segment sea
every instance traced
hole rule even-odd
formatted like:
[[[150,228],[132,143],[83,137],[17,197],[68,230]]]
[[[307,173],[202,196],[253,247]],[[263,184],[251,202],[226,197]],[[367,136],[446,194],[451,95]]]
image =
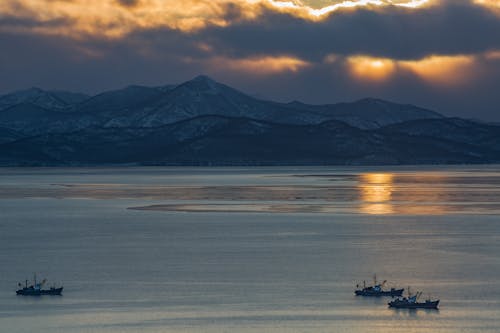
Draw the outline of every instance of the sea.
[[[147,167],[0,168],[0,332],[270,332],[435,333],[480,333],[500,331],[500,165],[480,166],[332,167]],[[375,278],[384,285],[422,293],[421,299],[440,299],[439,310],[399,310],[388,308],[389,297],[370,298],[354,296],[355,285],[372,284]],[[38,281],[47,280],[45,287],[64,285],[63,296],[16,296],[17,285],[32,281],[35,273]]]

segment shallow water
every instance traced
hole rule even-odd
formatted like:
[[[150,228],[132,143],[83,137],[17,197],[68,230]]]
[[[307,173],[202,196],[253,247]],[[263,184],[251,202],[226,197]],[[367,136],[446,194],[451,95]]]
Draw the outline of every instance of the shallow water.
[[[388,332],[497,332],[500,327],[500,221],[499,217],[500,171],[498,166],[479,167],[359,168],[100,168],[0,169],[0,327],[2,332]],[[440,311],[419,310],[413,311],[387,309],[387,299],[367,299],[353,296],[354,286],[365,278],[368,282],[375,272],[391,286],[408,287],[441,299]],[[15,296],[16,283],[30,277],[33,272],[65,287],[64,296],[31,298]]]

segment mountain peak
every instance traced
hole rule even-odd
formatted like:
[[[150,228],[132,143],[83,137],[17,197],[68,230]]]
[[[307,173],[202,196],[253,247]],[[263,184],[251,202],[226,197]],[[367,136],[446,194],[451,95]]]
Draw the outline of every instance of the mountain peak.
[[[302,102],[297,100],[293,100],[289,102],[286,104],[291,105],[298,105],[302,106],[306,104]]]
[[[215,83],[217,82],[208,76],[206,75],[199,75],[197,76],[190,81],[205,82]]]
[[[215,94],[219,93],[220,89],[220,84],[209,77],[205,75],[199,75],[192,79],[193,80],[188,81],[181,85],[181,86],[185,86],[197,91],[206,93]]]

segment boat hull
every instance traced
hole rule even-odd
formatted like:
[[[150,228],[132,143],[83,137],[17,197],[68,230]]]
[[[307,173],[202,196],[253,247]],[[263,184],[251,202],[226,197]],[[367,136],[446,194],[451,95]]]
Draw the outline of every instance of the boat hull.
[[[415,302],[415,303],[404,302],[396,300],[394,301],[388,303],[388,304],[390,308],[398,308],[409,309],[420,309],[418,308],[425,309],[438,309],[439,300],[435,301],[427,301],[423,303],[419,303]]]
[[[59,288],[55,288],[46,290],[39,289],[39,290],[28,288],[24,288],[16,291],[17,296],[18,295],[27,296],[32,296],[53,295],[62,295],[63,286]]]
[[[390,290],[385,291],[365,290],[355,290],[355,295],[359,296],[376,297],[386,296],[395,297],[402,296],[404,289],[392,289]]]

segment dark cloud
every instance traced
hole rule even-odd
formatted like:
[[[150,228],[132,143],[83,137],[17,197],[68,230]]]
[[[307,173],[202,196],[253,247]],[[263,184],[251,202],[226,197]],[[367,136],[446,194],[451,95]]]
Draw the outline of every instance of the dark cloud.
[[[71,19],[67,18],[48,19],[42,20],[35,20],[30,18],[24,17],[18,17],[6,16],[4,17],[0,16],[0,27],[2,30],[19,31],[29,31],[36,28],[51,28],[64,27],[71,24]]]
[[[196,55],[198,51],[189,40],[183,39],[176,33],[163,32],[149,33],[140,36],[132,35],[125,40],[97,40],[77,41],[67,38],[52,36],[40,36],[0,33],[0,45],[8,45],[0,54],[0,91],[4,92],[34,86],[39,86],[43,88],[51,88],[75,90],[94,93],[107,89],[121,87],[134,83],[155,85],[165,83],[179,82],[200,72],[202,68],[183,63],[182,58],[186,53]],[[142,40],[146,36],[152,40]]]
[[[402,59],[417,59],[430,54],[447,54],[474,53],[496,48],[500,48],[500,18],[486,8],[463,4],[451,4],[412,11],[395,8],[382,11],[358,10],[332,15],[323,22],[309,22],[296,17],[269,12],[261,17],[257,22],[243,22],[235,25],[228,29],[215,27],[199,32],[219,49],[237,56],[259,53],[289,53],[317,61],[329,53],[346,54],[360,53]]]
[[[118,4],[119,4],[126,7],[135,7],[139,5],[140,1],[141,0],[116,0]]]

